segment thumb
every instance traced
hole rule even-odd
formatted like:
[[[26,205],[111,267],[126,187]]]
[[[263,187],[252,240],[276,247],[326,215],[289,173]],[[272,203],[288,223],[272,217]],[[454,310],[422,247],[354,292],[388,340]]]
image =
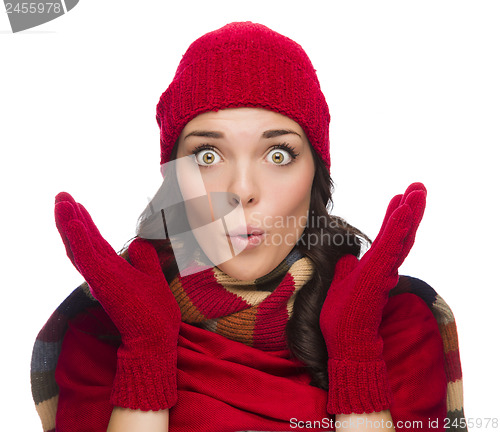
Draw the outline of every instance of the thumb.
[[[348,254],[341,257],[338,261],[335,267],[334,276],[332,284],[338,283],[350,274],[357,265],[359,261],[357,257],[351,254]]]
[[[70,203],[64,202],[57,202],[57,199],[54,209],[55,224],[63,242],[66,250],[66,253],[71,262],[76,266],[67,233],[68,231],[68,225],[70,221],[76,218],[74,209]]]
[[[131,265],[138,270],[152,276],[156,276],[163,275],[163,272],[161,268],[157,252],[153,245],[146,240],[141,238],[137,238],[129,245],[128,249],[129,257]]]

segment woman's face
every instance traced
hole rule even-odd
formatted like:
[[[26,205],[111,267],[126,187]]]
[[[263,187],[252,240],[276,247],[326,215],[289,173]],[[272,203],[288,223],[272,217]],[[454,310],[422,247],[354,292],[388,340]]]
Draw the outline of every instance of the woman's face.
[[[222,192],[238,195],[240,201],[235,200],[244,215],[244,221],[249,229],[262,233],[245,238],[245,232],[241,232],[241,226],[223,240],[242,245],[238,254],[217,266],[228,275],[241,280],[253,280],[270,272],[287,256],[301,236],[306,225],[315,168],[312,153],[306,136],[300,125],[286,116],[264,109],[243,107],[203,113],[192,120],[185,126],[179,138],[176,158],[194,155],[207,193]],[[189,194],[180,181],[181,192],[185,196]],[[201,241],[196,238],[205,252],[206,239]],[[189,219],[196,218],[187,209]]]

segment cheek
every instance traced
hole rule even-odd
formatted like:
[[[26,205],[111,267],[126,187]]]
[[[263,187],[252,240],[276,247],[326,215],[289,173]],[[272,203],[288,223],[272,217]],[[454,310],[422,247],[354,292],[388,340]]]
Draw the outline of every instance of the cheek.
[[[311,183],[305,180],[301,181],[296,181],[283,184],[278,188],[270,188],[268,191],[268,195],[267,199],[270,204],[270,212],[274,217],[279,218],[287,217],[291,218],[287,225],[291,228],[299,222],[302,223],[303,216],[307,215],[310,203],[311,189]]]
[[[203,196],[206,194],[205,186],[199,169],[193,158],[187,157],[183,157],[175,160],[175,165],[173,167],[182,196],[185,201],[198,197]]]

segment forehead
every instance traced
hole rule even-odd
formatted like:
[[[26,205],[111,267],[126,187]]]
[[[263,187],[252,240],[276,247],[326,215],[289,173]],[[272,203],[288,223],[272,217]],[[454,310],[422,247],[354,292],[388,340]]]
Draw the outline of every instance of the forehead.
[[[189,133],[193,130],[201,128],[216,128],[222,130],[236,128],[239,130],[245,130],[249,132],[282,127],[291,128],[304,137],[303,130],[299,124],[293,120],[281,114],[267,109],[250,107],[242,107],[240,108],[230,108],[217,111],[213,111],[205,112],[197,116],[186,124],[181,134],[181,138]]]

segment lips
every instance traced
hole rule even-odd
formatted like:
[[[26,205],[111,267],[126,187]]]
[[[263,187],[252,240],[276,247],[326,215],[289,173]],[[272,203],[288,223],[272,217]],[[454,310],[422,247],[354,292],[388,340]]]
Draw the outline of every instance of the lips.
[[[265,233],[262,229],[261,229],[249,225],[245,227],[240,227],[230,230],[229,235],[229,236],[234,237],[236,236],[244,238],[261,235]]]
[[[249,225],[245,226],[242,226],[232,229],[228,235],[228,237],[230,240],[237,253],[254,248],[261,244],[266,234],[266,232],[259,228]]]

